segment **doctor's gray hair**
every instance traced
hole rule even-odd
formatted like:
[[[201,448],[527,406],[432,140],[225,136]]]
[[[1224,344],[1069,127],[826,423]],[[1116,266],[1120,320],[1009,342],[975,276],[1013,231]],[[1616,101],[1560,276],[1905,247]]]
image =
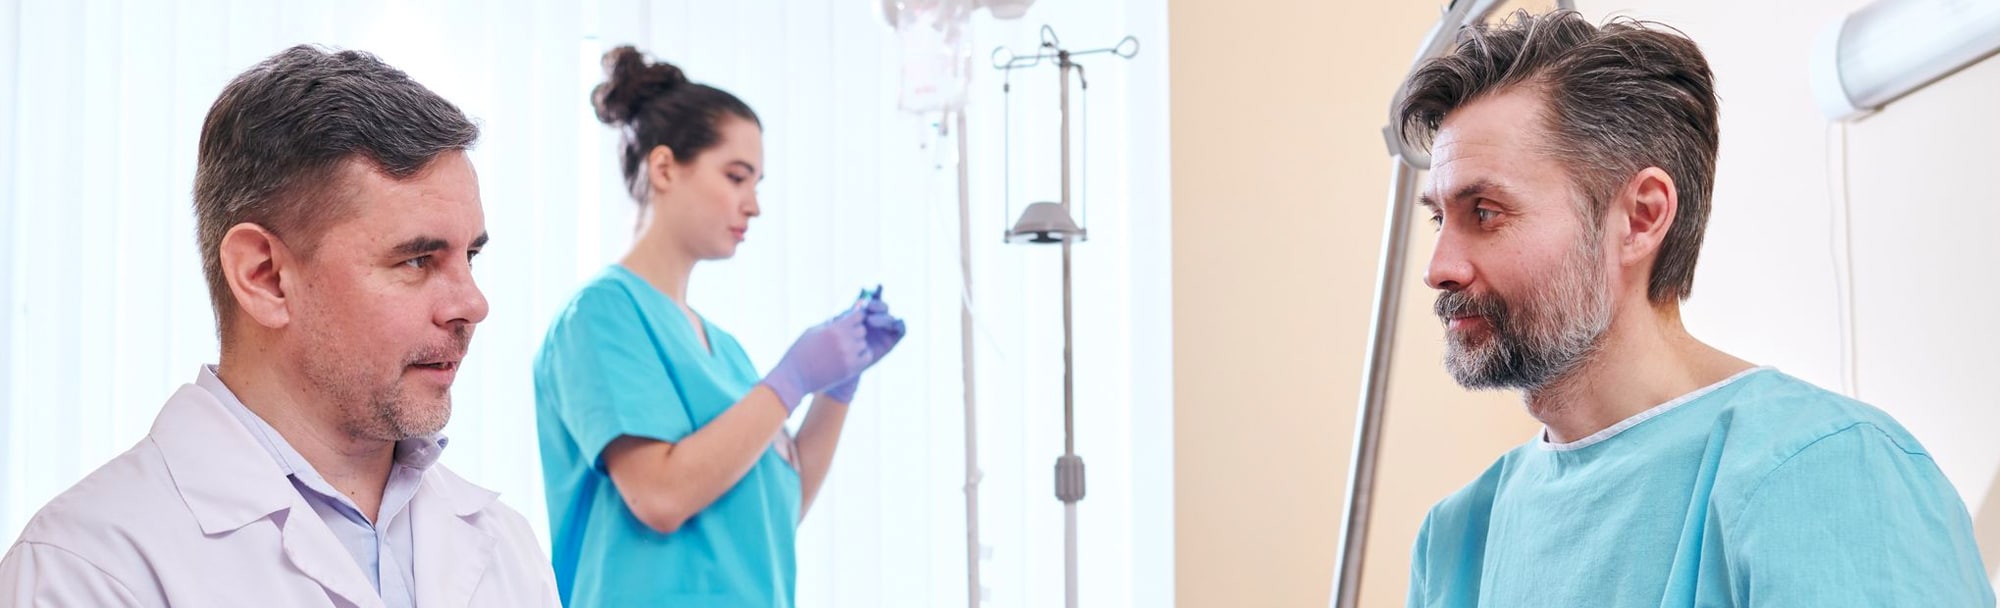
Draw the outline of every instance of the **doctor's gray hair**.
[[[220,268],[219,249],[223,236],[236,224],[253,223],[277,235],[301,257],[310,258],[324,229],[354,212],[351,203],[336,195],[339,166],[348,159],[361,159],[392,178],[409,179],[443,153],[468,149],[478,138],[479,128],[454,105],[370,53],[300,45],[285,50],[249,68],[228,84],[210,109],[201,132],[193,196],[201,258],[223,344],[229,344],[228,323],[237,305]]]
[[[1547,151],[1564,164],[1589,205],[1584,216],[1593,235],[1615,192],[1639,171],[1656,166],[1670,175],[1678,192],[1676,216],[1661,244],[1648,285],[1648,299],[1657,305],[1687,299],[1710,208],[1719,140],[1719,106],[1712,73],[1697,44],[1668,27],[1622,18],[1595,27],[1571,10],[1533,16],[1519,11],[1502,24],[1478,24],[1462,29],[1455,49],[1426,63],[1411,75],[1397,113],[1403,139],[1417,149],[1427,149],[1447,115],[1460,107],[1517,85],[1540,93],[1545,105],[1539,121],[1547,131]]]

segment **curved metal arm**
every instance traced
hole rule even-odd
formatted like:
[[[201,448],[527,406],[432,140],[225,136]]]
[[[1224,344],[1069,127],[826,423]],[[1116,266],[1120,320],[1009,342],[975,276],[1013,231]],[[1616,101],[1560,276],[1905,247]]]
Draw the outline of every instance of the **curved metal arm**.
[[[1418,169],[1429,169],[1430,157],[1428,151],[1409,148],[1400,135],[1400,127],[1396,112],[1407,92],[1408,76],[1414,74],[1427,60],[1443,55],[1457,43],[1459,32],[1463,26],[1484,21],[1488,15],[1496,9],[1503,0],[1455,0],[1428,32],[1411,62],[1409,71],[1395,92],[1388,107],[1388,126],[1385,130],[1386,142],[1391,156],[1398,157]]]
[[[1127,35],[1114,45],[1110,47],[1076,51],[1072,51],[1061,48],[1059,39],[1049,25],[1042,25],[1039,46],[1035,53],[1028,55],[1017,55],[1005,47],[996,47],[992,52],[989,59],[995,69],[1006,71],[1036,66],[1046,59],[1060,59],[1066,56],[1071,58],[1099,54],[1111,54],[1128,60],[1136,56],[1140,49],[1140,44],[1137,38]]]

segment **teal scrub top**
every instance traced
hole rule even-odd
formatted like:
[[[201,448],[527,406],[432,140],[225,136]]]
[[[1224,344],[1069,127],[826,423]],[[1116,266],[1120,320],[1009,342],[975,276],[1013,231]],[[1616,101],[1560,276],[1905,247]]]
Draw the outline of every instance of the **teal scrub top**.
[[[724,331],[703,321],[712,350],[704,347],[685,314],[672,300],[622,266],[614,265],[583,288],[550,327],[534,368],[539,440],[551,528],[553,565],[561,598],[566,606],[792,607],[795,589],[795,534],[802,492],[796,470],[773,448],[768,448],[742,480],[670,535],[654,531],[632,515],[604,467],[600,454],[614,438],[625,435],[678,443],[746,396],[760,378],[738,342]]]
[[[1860,607],[1865,606],[1994,607],[1995,595],[1977,551],[1967,508],[1923,447],[1888,415],[1872,407],[1820,389],[1774,370],[1759,368],[1670,402],[1573,444],[1530,443],[1509,452],[1478,479],[1433,507],[1415,541],[1409,607]]]

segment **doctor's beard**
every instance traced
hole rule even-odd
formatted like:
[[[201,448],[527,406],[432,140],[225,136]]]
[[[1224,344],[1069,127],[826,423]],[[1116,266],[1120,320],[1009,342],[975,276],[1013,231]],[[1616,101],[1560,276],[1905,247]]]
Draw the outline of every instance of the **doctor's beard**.
[[[350,436],[387,441],[396,441],[440,432],[449,420],[452,407],[449,387],[435,388],[406,382],[408,366],[419,362],[449,357],[464,358],[471,335],[470,327],[460,326],[446,344],[422,347],[406,356],[392,378],[384,381],[365,365],[325,358],[310,359],[306,367],[307,377],[319,393],[328,397],[340,410],[342,432]]]

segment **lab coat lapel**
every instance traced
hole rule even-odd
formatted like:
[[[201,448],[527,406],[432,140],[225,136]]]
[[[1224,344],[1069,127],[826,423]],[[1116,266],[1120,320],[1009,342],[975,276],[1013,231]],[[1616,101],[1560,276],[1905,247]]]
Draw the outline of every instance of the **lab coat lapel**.
[[[282,471],[250,434],[208,391],[192,384],[183,386],[165,403],[148,436],[159,449],[178,492],[205,534],[214,535],[230,532],[289,509],[299,498]]]
[[[186,384],[167,401],[148,436],[159,448],[177,489],[206,535],[225,534],[267,519],[280,528],[282,551],[287,561],[330,593],[358,607],[382,606],[379,596],[354,560],[253,437],[206,389]]]
[[[331,594],[359,607],[382,607],[380,596],[353,558],[325,524],[301,498],[293,506],[289,512],[273,516],[282,519],[283,553],[292,565],[319,584]]]
[[[427,471],[424,480],[410,506],[413,526],[417,604],[425,608],[457,608],[469,606],[482,580],[494,563],[497,537],[475,524],[482,509],[497,498],[497,494],[463,481],[439,465]]]

